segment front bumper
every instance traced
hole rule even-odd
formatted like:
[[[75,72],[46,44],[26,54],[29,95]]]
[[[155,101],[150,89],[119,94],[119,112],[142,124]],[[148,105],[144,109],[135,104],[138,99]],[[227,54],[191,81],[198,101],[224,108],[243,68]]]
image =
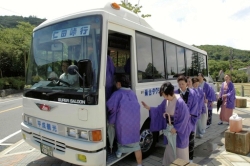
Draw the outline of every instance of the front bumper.
[[[53,153],[53,157],[75,164],[79,165],[88,166],[102,166],[106,165],[106,149],[102,148],[98,150],[92,150],[94,149],[98,149],[103,142],[94,143],[92,142],[85,142],[76,140],[62,136],[47,132],[36,128],[31,126],[29,126],[22,122],[21,125],[22,132],[25,136],[25,140],[28,144],[37,149],[40,150],[40,145],[41,143],[51,147],[54,148]],[[86,162],[80,161],[78,158],[79,153],[81,155],[85,155],[86,157]]]

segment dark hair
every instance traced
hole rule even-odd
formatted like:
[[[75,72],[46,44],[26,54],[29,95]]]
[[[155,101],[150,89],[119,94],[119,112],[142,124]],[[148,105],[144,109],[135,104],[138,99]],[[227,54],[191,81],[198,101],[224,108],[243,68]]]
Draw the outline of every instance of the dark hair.
[[[107,55],[110,55],[111,51],[109,49],[107,52]]]
[[[197,77],[193,77],[192,80],[193,85],[194,83],[199,82],[199,79]]]
[[[169,82],[167,82],[163,84],[162,85],[160,88],[160,95],[161,97],[163,92],[164,94],[167,95],[173,96],[174,92],[174,86]]]
[[[207,80],[204,78],[203,79],[206,83]]]
[[[62,63],[67,63],[68,67],[69,66],[71,62],[69,61],[71,60],[63,60]]]
[[[117,75],[116,78],[116,82],[120,82],[122,87],[128,88],[130,84],[129,78],[125,75],[123,74],[119,74],[121,75]]]
[[[187,84],[187,78],[184,76],[182,75],[178,77],[177,82],[181,81],[185,81]]]
[[[204,78],[204,75],[202,73],[198,73],[198,77],[199,75]]]

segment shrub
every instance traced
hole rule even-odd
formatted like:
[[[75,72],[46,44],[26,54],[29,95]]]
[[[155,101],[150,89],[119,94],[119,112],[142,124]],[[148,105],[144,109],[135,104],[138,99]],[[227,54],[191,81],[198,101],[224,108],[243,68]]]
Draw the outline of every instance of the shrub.
[[[0,89],[4,89],[11,88],[19,90],[24,88],[25,82],[25,81],[24,77],[3,77],[5,78],[1,78],[0,81]]]

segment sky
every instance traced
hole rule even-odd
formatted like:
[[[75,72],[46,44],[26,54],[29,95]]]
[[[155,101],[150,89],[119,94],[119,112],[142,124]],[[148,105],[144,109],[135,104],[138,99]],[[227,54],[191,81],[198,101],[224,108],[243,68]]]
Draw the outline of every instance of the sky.
[[[250,0],[128,0],[133,5],[138,4],[142,7],[141,14],[151,14],[152,16],[145,19],[155,30],[181,41],[190,45],[222,45],[242,50],[250,50]],[[65,1],[57,0],[44,0],[40,1],[28,0],[7,0],[3,3],[0,3],[0,15],[17,15],[25,17],[34,16],[41,18],[51,19],[72,13],[90,9],[104,7],[109,2],[116,2],[120,4],[121,0],[116,0],[112,1],[108,0],[90,0],[92,1],[80,0]]]

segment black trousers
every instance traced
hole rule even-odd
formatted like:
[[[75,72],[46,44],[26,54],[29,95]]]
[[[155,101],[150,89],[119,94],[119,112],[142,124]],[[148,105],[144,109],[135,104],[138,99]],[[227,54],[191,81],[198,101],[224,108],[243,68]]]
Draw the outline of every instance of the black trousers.
[[[192,160],[193,160],[194,150],[195,137],[195,133],[193,131],[190,133],[189,140],[189,159]]]
[[[207,125],[211,125],[212,121],[212,110],[208,110],[208,114]]]

